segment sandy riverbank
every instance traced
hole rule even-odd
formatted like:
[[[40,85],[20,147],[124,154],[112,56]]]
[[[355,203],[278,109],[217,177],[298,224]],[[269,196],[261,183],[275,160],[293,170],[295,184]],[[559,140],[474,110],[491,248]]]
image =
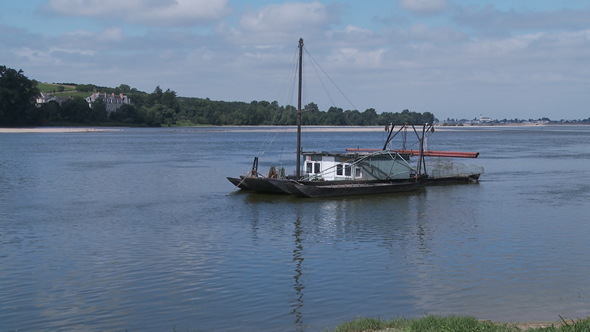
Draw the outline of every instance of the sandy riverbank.
[[[90,132],[94,132],[115,131],[122,131],[122,129],[92,128],[63,128],[47,127],[42,128],[0,128],[0,133],[69,133]]]

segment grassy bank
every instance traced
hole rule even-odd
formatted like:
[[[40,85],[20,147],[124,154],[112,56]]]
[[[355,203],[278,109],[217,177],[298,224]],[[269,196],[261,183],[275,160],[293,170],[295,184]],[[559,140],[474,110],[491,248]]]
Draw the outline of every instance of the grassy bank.
[[[434,316],[425,316],[427,317],[413,319],[399,318],[387,320],[360,317],[349,322],[342,323],[333,330],[333,332],[363,332],[379,331],[402,332],[469,332],[473,331],[488,332],[548,331],[559,332],[590,332],[590,318],[575,321],[562,319],[559,323],[535,324],[526,324],[496,323],[489,321],[480,321],[473,317],[463,316],[448,316],[444,317]]]
[[[55,93],[56,96],[69,97],[78,97],[85,98],[91,95],[93,92],[83,92],[77,91],[75,86],[45,83],[38,83],[37,86],[40,92],[48,93],[51,92]],[[63,91],[59,91],[60,87],[62,87]]]
[[[49,92],[59,92],[59,87],[61,86],[63,90],[61,91],[65,92],[69,92],[76,91],[76,86],[45,83],[37,83],[39,84],[37,86],[41,93],[42,92],[48,93]]]

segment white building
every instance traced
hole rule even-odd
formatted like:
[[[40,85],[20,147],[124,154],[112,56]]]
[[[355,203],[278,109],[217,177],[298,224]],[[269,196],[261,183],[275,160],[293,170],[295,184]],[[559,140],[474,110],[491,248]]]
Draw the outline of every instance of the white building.
[[[489,123],[493,121],[491,118],[487,117],[483,117],[481,113],[480,115],[480,123]]]
[[[99,91],[98,93],[94,93],[90,96],[85,99],[89,104],[90,107],[92,107],[92,103],[98,99],[102,99],[106,106],[106,110],[108,114],[116,110],[124,104],[130,104],[131,102],[127,95],[122,94],[116,95],[113,93],[109,95],[106,92],[102,95]]]

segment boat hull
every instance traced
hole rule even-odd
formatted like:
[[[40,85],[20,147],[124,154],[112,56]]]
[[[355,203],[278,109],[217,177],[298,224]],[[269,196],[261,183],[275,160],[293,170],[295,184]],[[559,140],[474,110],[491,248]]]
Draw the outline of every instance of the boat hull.
[[[287,184],[287,189],[291,194],[303,197],[317,198],[322,197],[327,197],[350,196],[359,195],[382,194],[391,193],[408,192],[417,190],[423,186],[425,178],[424,179],[397,181],[362,182],[336,183],[304,183],[292,182]]]
[[[243,180],[243,177],[237,178],[231,177],[227,177],[228,180],[235,186],[241,189],[246,190],[253,190],[245,184]]]
[[[267,193],[282,194],[290,194],[287,188],[287,184],[293,181],[290,180],[282,179],[275,179],[258,177],[256,178],[249,178],[247,177],[243,179],[243,183],[250,189],[255,191]]]
[[[481,174],[469,174],[471,175],[459,176],[437,177],[429,177],[425,184],[428,185],[449,184],[470,183],[478,182],[480,175]]]
[[[313,181],[299,182],[288,179],[252,178],[235,178],[227,177],[230,182],[242,189],[274,194],[288,194],[303,197],[331,197],[360,195],[389,193],[413,191],[418,189],[424,184],[426,177],[418,179],[403,180],[351,181]]]

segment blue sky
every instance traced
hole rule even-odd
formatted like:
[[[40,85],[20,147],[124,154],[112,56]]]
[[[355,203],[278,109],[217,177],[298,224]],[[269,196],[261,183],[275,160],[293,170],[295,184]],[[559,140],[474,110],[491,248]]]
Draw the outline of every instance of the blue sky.
[[[114,87],[123,83],[150,93],[157,86],[176,91],[178,95],[230,101],[277,100],[281,105],[294,102],[281,96],[281,89],[289,73],[299,37],[304,38],[306,49],[338,85],[353,105],[333,91],[329,98],[318,83],[310,82],[305,91],[305,102],[316,102],[323,111],[333,106],[351,109],[397,112],[406,109],[418,112],[432,111],[438,118],[475,118],[482,114],[496,119],[515,118],[587,119],[590,115],[590,2],[575,0],[545,0],[479,1],[457,0],[322,1],[150,0],[28,0],[4,3],[0,12],[0,64],[23,70],[28,77],[43,82],[64,82],[87,83]],[[311,68],[306,67],[306,77],[315,76]]]

